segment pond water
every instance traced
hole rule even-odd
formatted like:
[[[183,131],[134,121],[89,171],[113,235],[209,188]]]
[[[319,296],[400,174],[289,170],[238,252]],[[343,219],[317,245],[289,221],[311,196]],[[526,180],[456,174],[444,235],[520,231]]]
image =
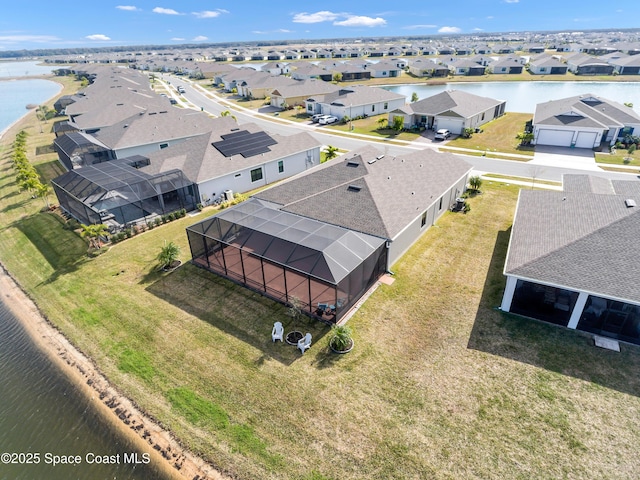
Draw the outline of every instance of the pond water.
[[[528,113],[534,113],[536,104],[544,102],[588,93],[621,103],[632,102],[636,111],[640,111],[640,82],[591,82],[587,81],[573,82],[530,81],[526,82],[488,82],[454,83],[443,85],[400,85],[383,87],[386,89],[406,96],[408,102],[415,91],[421,100],[447,90],[459,90],[482,96],[506,101],[506,111]]]

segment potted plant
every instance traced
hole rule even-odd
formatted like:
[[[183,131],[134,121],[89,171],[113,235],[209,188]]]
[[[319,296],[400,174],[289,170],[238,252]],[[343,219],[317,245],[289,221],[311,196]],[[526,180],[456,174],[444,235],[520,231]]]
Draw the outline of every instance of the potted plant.
[[[334,353],[346,353],[352,350],[354,346],[354,341],[352,337],[352,332],[351,328],[345,325],[334,325],[332,328],[332,335],[329,341],[329,346]]]

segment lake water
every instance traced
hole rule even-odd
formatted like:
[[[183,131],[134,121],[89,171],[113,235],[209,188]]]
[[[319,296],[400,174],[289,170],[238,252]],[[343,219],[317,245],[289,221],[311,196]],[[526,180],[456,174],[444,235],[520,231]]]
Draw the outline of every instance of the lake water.
[[[36,61],[2,61],[0,64],[0,78],[5,77],[13,77],[28,76],[43,75],[52,73],[52,70],[59,67],[51,65],[38,65],[42,62]]]
[[[445,85],[402,85],[383,87],[387,90],[405,95],[409,101],[413,92],[417,93],[420,99],[435,95],[443,91],[456,89],[477,95],[506,101],[506,111],[528,113],[533,113],[538,103],[589,93],[621,103],[629,102],[633,103],[635,111],[640,111],[640,82],[590,82],[586,81],[574,82],[557,82],[532,81],[528,82],[501,82],[453,83]]]
[[[136,452],[135,448],[118,432],[113,432],[84,396],[80,395],[74,385],[35,347],[22,327],[4,304],[0,303],[0,479],[23,480],[43,479],[58,480],[85,479],[125,479],[136,480],[161,478],[152,465],[99,464],[89,463],[92,454],[124,457],[124,453]],[[47,452],[51,455],[80,455],[81,462],[78,466],[64,465],[55,466],[44,457]],[[34,453],[40,453],[40,462],[23,465],[6,462],[6,453],[32,453],[31,460],[35,462]],[[138,452],[138,457],[142,459],[142,452]]]
[[[61,85],[52,81],[41,79],[27,79],[23,80],[0,80],[0,134],[13,123],[30,111],[25,107],[29,104],[38,105],[44,103],[59,93],[61,89]]]

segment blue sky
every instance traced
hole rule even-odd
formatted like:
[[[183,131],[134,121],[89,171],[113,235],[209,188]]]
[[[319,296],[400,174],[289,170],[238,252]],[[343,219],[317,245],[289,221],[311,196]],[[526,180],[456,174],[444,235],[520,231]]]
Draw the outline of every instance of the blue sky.
[[[348,2],[327,0],[290,2],[281,0],[226,2],[199,0],[134,0],[110,1],[28,0],[24,2],[7,0],[0,9],[0,50],[85,47],[119,45],[206,43],[243,41],[336,38],[357,38],[381,36],[441,35],[451,33],[472,34],[476,32],[511,32],[545,30],[578,31],[603,28],[637,28],[637,0],[618,0],[612,4],[586,0],[535,0],[411,1],[397,2],[373,0]]]

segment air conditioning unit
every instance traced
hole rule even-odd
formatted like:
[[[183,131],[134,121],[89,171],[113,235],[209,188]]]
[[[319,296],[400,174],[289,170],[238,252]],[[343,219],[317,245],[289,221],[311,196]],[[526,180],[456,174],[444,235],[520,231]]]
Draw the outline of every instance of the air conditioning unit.
[[[227,190],[225,190],[223,194],[226,201],[232,201],[234,198],[233,191],[229,189]]]

